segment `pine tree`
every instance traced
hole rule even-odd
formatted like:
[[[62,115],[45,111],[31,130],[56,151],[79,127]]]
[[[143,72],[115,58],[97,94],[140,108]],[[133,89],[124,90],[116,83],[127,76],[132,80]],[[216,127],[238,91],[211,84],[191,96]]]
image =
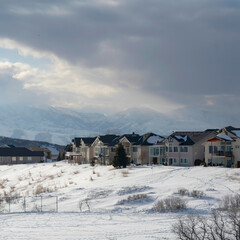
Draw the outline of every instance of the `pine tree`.
[[[121,167],[126,168],[127,165],[129,165],[129,159],[128,159],[124,148],[122,144],[119,144],[117,148],[116,149],[114,159],[112,163],[112,165],[116,168]]]

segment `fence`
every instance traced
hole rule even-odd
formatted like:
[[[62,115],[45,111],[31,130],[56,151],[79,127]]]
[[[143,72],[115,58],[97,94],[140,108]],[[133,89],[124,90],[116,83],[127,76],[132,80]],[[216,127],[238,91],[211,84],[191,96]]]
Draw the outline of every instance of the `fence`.
[[[59,205],[58,196],[31,196],[23,197],[19,196],[15,196],[13,197],[9,197],[1,198],[0,201],[0,212],[3,213],[29,212],[58,212],[59,208]]]

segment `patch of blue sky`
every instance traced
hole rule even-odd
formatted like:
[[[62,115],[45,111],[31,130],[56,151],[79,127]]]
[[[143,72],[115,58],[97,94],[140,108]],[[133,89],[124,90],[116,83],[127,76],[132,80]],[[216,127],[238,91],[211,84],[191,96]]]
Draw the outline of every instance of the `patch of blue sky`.
[[[30,65],[31,67],[38,68],[43,70],[47,70],[51,64],[51,62],[49,59],[42,57],[44,58],[35,58],[31,56],[24,56],[20,55],[18,51],[14,49],[14,50],[7,49],[3,48],[0,48],[0,61],[8,61],[13,63],[18,62],[24,63]]]

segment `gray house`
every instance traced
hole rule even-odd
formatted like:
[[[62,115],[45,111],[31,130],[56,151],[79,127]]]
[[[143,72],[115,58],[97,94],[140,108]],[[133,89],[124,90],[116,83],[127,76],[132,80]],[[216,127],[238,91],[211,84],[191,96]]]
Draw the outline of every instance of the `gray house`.
[[[24,147],[16,147],[12,146],[8,145],[10,146],[0,147],[0,165],[9,164],[15,164],[34,163],[39,163],[44,161],[44,152],[42,151],[33,151],[28,149]]]

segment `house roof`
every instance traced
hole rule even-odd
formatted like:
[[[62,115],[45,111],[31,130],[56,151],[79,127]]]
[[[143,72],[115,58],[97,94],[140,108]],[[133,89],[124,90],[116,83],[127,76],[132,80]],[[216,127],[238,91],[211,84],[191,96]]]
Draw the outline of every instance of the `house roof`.
[[[228,126],[224,128],[224,131],[225,130],[231,133],[237,137],[240,138],[240,128],[236,128],[231,126]],[[223,129],[220,130],[221,132]]]
[[[112,146],[116,144],[119,138],[120,137],[116,135],[112,135],[109,134],[105,135],[99,136],[99,140],[103,142],[105,145],[109,145]]]
[[[0,148],[0,156],[44,156],[44,152],[40,151],[32,151],[24,147],[14,147],[10,148]]]
[[[125,134],[119,137],[119,141],[123,138],[125,137],[130,143],[134,145],[138,143],[141,137],[139,134],[131,133],[133,134]]]
[[[161,136],[154,133],[153,133],[149,132],[151,133],[147,133],[143,135],[142,135],[138,142],[138,145],[148,146],[157,144],[158,143],[162,142],[165,138]]]
[[[77,148],[78,147],[81,145],[81,140],[83,140],[83,141],[86,145],[90,145],[95,141],[96,137],[85,137],[81,138],[74,138],[73,141]]]
[[[179,132],[175,132],[170,135],[170,136],[174,138],[179,142],[180,142],[180,145],[193,145],[199,141],[206,137],[211,133],[216,132],[216,130],[208,130],[204,131],[193,131]]]

